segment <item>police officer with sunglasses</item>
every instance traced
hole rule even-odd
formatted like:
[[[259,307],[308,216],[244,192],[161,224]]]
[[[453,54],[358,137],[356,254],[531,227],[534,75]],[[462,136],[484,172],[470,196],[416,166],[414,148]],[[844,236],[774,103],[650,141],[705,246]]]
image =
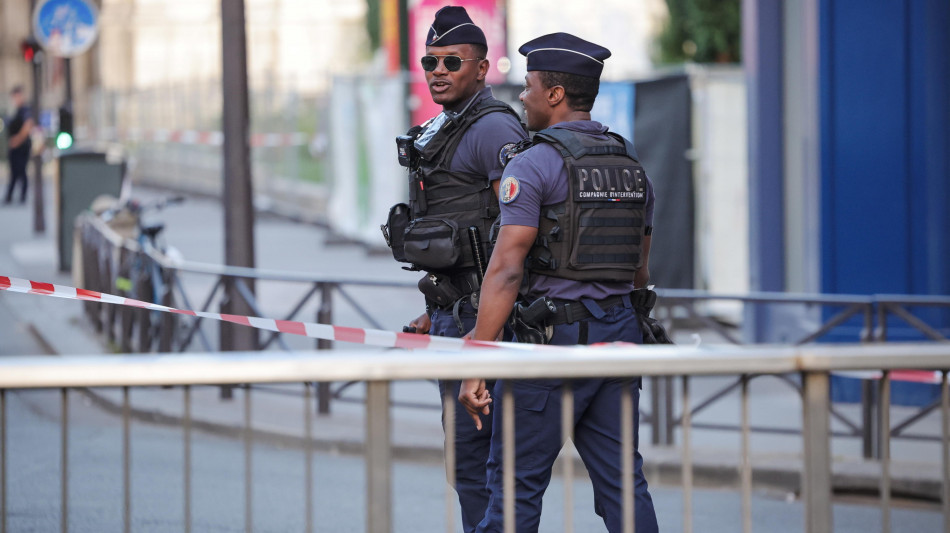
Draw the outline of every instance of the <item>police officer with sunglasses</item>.
[[[456,338],[468,333],[475,325],[481,279],[490,253],[489,232],[499,213],[498,190],[508,150],[528,136],[517,114],[508,105],[494,98],[485,80],[489,69],[486,37],[462,7],[450,6],[440,9],[427,33],[426,54],[420,59],[433,102],[444,107],[440,114],[397,138],[400,163],[409,169],[409,203],[393,206],[383,232],[396,260],[412,264],[409,268],[425,272],[418,285],[426,300],[426,312],[410,322],[407,330]],[[462,406],[456,405],[456,419],[442,422],[455,425],[456,452],[455,487],[459,495],[464,531],[471,532],[483,517],[488,504],[486,467],[491,439],[491,414],[483,416],[477,429]],[[460,385],[459,381],[444,381],[439,384],[444,398],[447,392],[456,403]]]

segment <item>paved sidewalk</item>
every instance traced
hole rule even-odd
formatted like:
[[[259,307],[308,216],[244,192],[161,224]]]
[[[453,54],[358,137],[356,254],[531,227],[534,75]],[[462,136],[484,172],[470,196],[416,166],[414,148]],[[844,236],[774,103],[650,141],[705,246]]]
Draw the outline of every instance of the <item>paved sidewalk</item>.
[[[404,281],[417,275],[402,272],[388,257],[371,255],[356,245],[327,245],[326,230],[274,217],[260,216],[257,238],[261,266],[339,275],[366,276]],[[108,347],[94,334],[78,302],[33,295],[0,293],[0,337],[0,355],[25,355],[17,350],[29,345],[24,336],[37,340],[48,355],[62,356],[110,353]],[[52,201],[47,203],[47,233],[33,235],[31,207],[0,206],[0,274],[73,286],[70,274],[58,272]],[[439,460],[443,452],[437,387],[425,381],[393,384],[392,433],[395,457]],[[269,385],[253,389],[252,424],[257,437],[296,446],[303,444],[303,387],[299,385]],[[211,199],[189,199],[184,206],[164,217],[168,223],[167,238],[192,260],[219,262],[221,245],[212,226],[222,220],[220,205]],[[794,493],[799,485],[801,442],[800,435],[752,435],[754,478],[757,486]],[[739,434],[731,431],[693,430],[692,457],[696,485],[738,488]],[[893,445],[892,483],[895,493],[932,497],[940,493],[939,443],[900,442]],[[348,387],[341,401],[333,401],[330,415],[315,417],[313,432],[318,448],[351,453],[362,449],[365,434],[362,385]],[[796,392],[763,378],[752,383],[752,425],[783,425],[796,430],[800,425],[801,405]],[[198,428],[223,434],[239,435],[244,421],[242,390],[235,390],[233,400],[222,400],[216,387],[199,387],[193,393],[193,417]],[[872,492],[879,486],[880,464],[860,459],[859,442],[837,439],[833,442],[835,484],[839,487]],[[177,425],[182,411],[182,395],[179,389],[148,388],[131,391],[131,404],[138,419]],[[681,480],[681,449],[650,446],[650,426],[641,427],[641,441],[648,477],[653,483],[679,485]],[[419,301],[386,295],[379,302],[384,327],[396,329],[420,308]],[[740,410],[738,396],[733,393],[705,412],[700,420],[709,423],[737,424]],[[116,411],[122,403],[119,390],[92,390],[92,398],[106,409]],[[723,384],[725,378],[694,379],[693,400]],[[333,322],[343,325],[359,325],[353,312],[340,312]],[[310,349],[314,342],[303,338],[294,349]],[[290,290],[274,287],[274,291],[289,291],[272,300],[290,298]],[[644,406],[648,408],[649,382],[643,392]],[[157,194],[146,190],[136,192],[143,195]],[[270,287],[261,283],[260,294]]]

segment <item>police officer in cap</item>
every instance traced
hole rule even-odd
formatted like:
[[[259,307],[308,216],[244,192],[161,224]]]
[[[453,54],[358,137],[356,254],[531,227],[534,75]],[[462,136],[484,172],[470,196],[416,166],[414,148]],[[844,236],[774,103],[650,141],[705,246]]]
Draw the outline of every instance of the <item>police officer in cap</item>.
[[[527,274],[527,291],[519,296],[527,303],[543,299],[553,305],[538,327],[549,344],[571,345],[618,341],[640,343],[642,338],[635,310],[649,280],[648,266],[654,202],[653,189],[630,143],[591,118],[590,112],[599,89],[599,77],[610,50],[568,34],[556,33],[533,39],[518,50],[527,57],[527,74],[521,96],[529,130],[537,131],[530,147],[515,156],[506,167],[501,185],[501,228],[482,288],[479,312],[473,337],[478,340],[494,340],[506,323]],[[634,400],[634,436],[638,425],[639,379],[578,379],[571,382],[574,395],[574,441],[593,482],[596,511],[611,532],[622,531],[621,391],[629,386]],[[551,468],[565,440],[561,433],[561,380],[518,380],[511,383],[515,408],[515,496],[517,532],[524,533],[538,530],[542,496],[550,480]],[[502,448],[500,394],[491,399],[491,387],[481,380],[465,380],[458,397],[475,419],[491,409],[496,410],[489,467],[491,502],[477,532],[501,532],[503,527]],[[638,533],[656,532],[659,528],[634,437],[635,527]],[[501,379],[494,388],[501,391]]]
[[[411,331],[458,338],[474,328],[481,278],[488,261],[490,227],[499,214],[497,195],[507,149],[528,136],[517,114],[508,105],[494,98],[485,81],[489,68],[486,37],[463,7],[449,6],[438,10],[426,38],[426,54],[421,60],[432,99],[444,109],[439,115],[396,139],[401,163],[409,168],[410,202],[393,206],[384,232],[397,260],[413,264],[409,268],[426,271],[418,286],[425,296],[427,312],[410,322]],[[456,404],[456,420],[449,422],[456,426],[456,488],[460,500],[464,530],[469,533],[483,517],[488,501],[486,467],[491,435],[491,415],[483,415],[479,423],[485,430],[475,428],[464,408]],[[456,402],[460,382],[440,382],[440,390]]]

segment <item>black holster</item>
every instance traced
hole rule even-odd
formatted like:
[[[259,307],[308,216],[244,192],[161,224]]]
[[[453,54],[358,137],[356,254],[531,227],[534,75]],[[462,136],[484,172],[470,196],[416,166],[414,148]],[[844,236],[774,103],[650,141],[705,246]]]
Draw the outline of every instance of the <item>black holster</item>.
[[[418,287],[427,300],[432,302],[442,308],[447,308],[464,296],[463,292],[451,282],[450,277],[440,274],[432,273],[428,273],[418,281]]]
[[[556,313],[556,305],[550,297],[542,297],[526,306],[521,303],[516,303],[509,318],[509,325],[513,332],[516,342],[536,344],[547,344],[550,340],[545,322],[550,317]]]
[[[642,344],[674,344],[668,335],[665,329],[660,322],[649,316],[656,302],[656,294],[653,290],[647,289],[636,289],[631,294],[631,301],[638,319],[643,338]]]

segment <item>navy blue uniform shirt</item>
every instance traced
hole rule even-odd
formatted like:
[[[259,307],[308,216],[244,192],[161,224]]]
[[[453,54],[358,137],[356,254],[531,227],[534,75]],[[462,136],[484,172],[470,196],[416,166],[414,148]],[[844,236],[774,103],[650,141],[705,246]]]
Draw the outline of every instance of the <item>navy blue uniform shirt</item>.
[[[501,178],[504,167],[503,149],[528,137],[520,123],[513,115],[503,112],[494,112],[483,116],[470,126],[463,136],[450,163],[449,170],[487,176],[490,182]],[[476,102],[492,96],[491,87],[485,87],[474,96]]]

